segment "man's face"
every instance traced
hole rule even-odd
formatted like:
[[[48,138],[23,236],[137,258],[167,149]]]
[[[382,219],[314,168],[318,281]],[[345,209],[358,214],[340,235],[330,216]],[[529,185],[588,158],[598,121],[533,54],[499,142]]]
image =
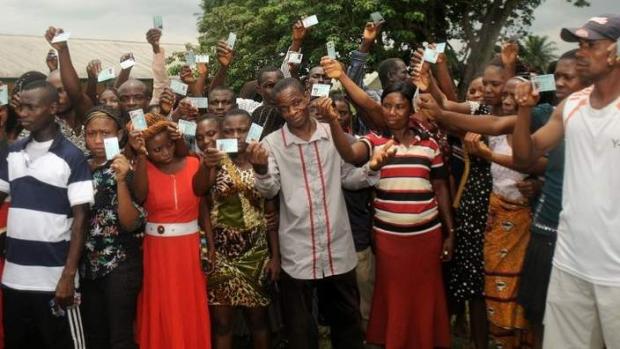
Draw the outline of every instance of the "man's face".
[[[398,82],[402,82],[406,81],[409,77],[406,64],[401,60],[398,60],[389,75],[390,84],[393,84]]]
[[[607,62],[609,54],[608,49],[614,42],[611,40],[603,39],[601,40],[580,40],[579,44],[579,48],[576,54],[577,60],[576,68],[578,74],[582,80],[595,82],[603,78],[611,69]]]
[[[324,71],[322,67],[318,66],[313,68],[312,68],[309,73],[306,82],[306,90],[309,91],[312,87],[313,84],[331,84],[331,79],[328,78]]]
[[[222,117],[229,111],[235,107],[236,103],[234,99],[234,95],[231,91],[223,90],[212,91],[209,95],[208,106],[208,112],[216,115]]]
[[[288,87],[275,96],[276,106],[289,127],[290,129],[302,127],[309,119],[309,114],[308,109],[309,99],[295,87]]]
[[[21,101],[18,115],[20,124],[27,130],[33,133],[43,129],[53,122],[59,105],[55,102],[47,102],[45,96],[45,91],[42,89],[34,89],[20,92]]]
[[[148,107],[148,103],[146,93],[146,88],[143,84],[135,82],[127,82],[121,86],[118,92],[119,94],[120,105],[121,111],[125,114],[132,110],[140,109],[144,110]]]
[[[66,91],[63,86],[59,71],[57,70],[50,73],[50,74],[47,80],[50,83],[55,87],[59,96],[58,107],[58,114],[64,114],[72,109],[72,104]]]
[[[238,151],[239,154],[245,153],[247,146],[246,140],[249,130],[251,126],[251,120],[247,116],[243,115],[229,115],[223,120],[222,125],[222,134],[224,138],[233,139],[237,139]]]
[[[278,81],[282,79],[282,75],[278,72],[268,72],[263,74],[262,73],[261,81],[257,88],[258,93],[262,96],[264,104],[269,105],[274,105],[274,100],[272,92],[273,88]]]
[[[556,85],[555,97],[558,102],[561,101],[567,97],[572,93],[580,90],[586,87],[585,85],[579,77],[577,71],[577,60],[570,58],[566,59],[560,59],[557,64],[554,74]]]

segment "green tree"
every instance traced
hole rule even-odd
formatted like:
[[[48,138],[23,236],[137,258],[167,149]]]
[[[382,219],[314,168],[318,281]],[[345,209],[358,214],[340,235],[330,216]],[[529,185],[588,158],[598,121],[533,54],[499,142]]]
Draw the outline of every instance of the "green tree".
[[[411,49],[426,41],[440,42],[449,39],[456,39],[464,43],[463,48],[456,53],[451,47],[448,52],[455,76],[461,80],[463,85],[481,72],[484,65],[492,56],[495,45],[502,31],[521,31],[531,23],[533,11],[543,0],[496,0],[482,1],[460,0],[394,0],[390,1],[372,0],[332,0],[328,1],[308,0],[202,0],[203,15],[198,22],[201,48],[211,50],[219,39],[225,39],[230,31],[237,33],[236,58],[229,71],[229,84],[237,89],[246,81],[254,78],[257,70],[266,65],[279,66],[291,40],[291,25],[303,16],[316,14],[320,22],[311,29],[303,44],[304,69],[316,65],[322,56],[326,54],[325,43],[330,40],[334,41],[343,62],[348,63],[348,53],[359,46],[363,27],[371,12],[380,11],[386,20],[381,36],[372,51],[369,60],[371,66],[387,57],[400,57],[408,61]],[[586,0],[566,0],[577,6],[589,5]]]
[[[545,73],[550,63],[559,57],[554,53],[558,50],[557,49],[555,42],[548,40],[550,39],[546,36],[529,35],[523,44],[523,50],[520,54],[522,60],[526,64],[534,71]]]

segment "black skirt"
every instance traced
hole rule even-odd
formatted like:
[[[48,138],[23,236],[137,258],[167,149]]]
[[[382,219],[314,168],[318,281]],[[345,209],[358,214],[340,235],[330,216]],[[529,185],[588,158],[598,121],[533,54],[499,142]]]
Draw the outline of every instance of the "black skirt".
[[[537,228],[533,227],[531,237],[526,251],[518,294],[517,301],[524,309],[526,319],[533,325],[541,325],[544,316],[546,299],[557,235],[546,232],[542,234],[536,232]]]

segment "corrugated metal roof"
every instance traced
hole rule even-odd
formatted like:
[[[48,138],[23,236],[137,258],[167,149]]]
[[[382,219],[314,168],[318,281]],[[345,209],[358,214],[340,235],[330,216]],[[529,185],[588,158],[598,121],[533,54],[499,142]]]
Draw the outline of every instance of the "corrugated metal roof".
[[[100,59],[102,63],[102,68],[114,66],[117,75],[120,71],[120,58],[124,53],[132,52],[136,60],[136,64],[132,69],[131,74],[133,78],[144,79],[151,79],[152,48],[147,42],[120,41],[72,38],[68,41],[72,60],[80,78],[87,79],[86,67],[89,61],[95,59]],[[49,71],[45,62],[47,54],[51,47],[43,36],[31,36],[0,34],[0,79],[5,78],[13,79],[30,70],[37,70],[45,73]],[[185,51],[185,46],[181,44],[161,44],[167,55],[177,51]]]

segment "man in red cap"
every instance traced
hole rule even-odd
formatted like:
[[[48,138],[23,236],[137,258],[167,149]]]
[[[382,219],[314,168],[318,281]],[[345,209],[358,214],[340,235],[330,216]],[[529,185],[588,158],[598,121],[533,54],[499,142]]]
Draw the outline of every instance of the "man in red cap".
[[[522,83],[517,88],[516,99],[519,106],[519,113],[513,136],[513,147],[526,150],[514,154],[515,163],[524,165],[545,154],[564,138],[565,142],[565,165],[562,206],[557,241],[548,293],[545,319],[544,348],[620,348],[620,195],[618,191],[620,184],[620,64],[616,52],[616,42],[620,36],[620,15],[604,15],[592,18],[580,28],[562,29],[561,36],[564,41],[579,43],[577,57],[577,73],[582,80],[592,81],[594,85],[570,95],[555,110],[548,123],[530,136],[530,112],[538,98],[538,91],[532,91],[531,83]]]

